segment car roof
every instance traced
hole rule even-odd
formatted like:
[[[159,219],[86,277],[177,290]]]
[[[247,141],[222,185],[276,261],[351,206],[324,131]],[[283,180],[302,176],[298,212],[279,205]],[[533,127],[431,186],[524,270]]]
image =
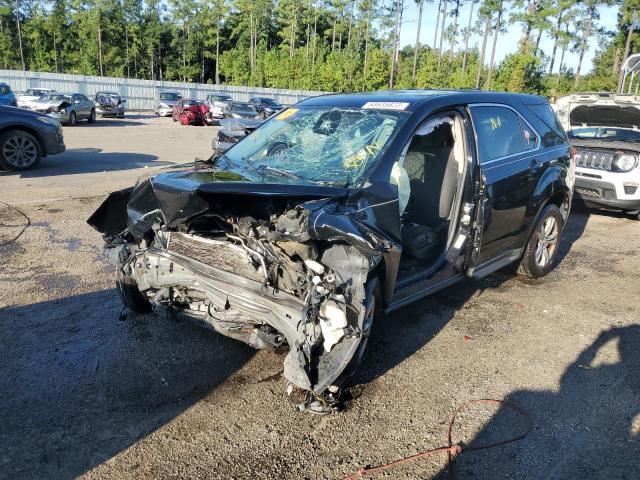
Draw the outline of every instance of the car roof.
[[[537,95],[482,91],[478,90],[441,90],[431,89],[417,90],[411,89],[407,90],[391,90],[371,92],[336,94],[328,94],[310,98],[297,103],[303,106],[333,106],[357,108],[361,108],[368,102],[381,103],[406,103],[409,105],[403,110],[414,111],[430,103],[445,103],[456,104],[479,103],[524,103],[531,104],[548,102],[545,98]]]
[[[120,95],[116,92],[110,91],[100,91],[96,92],[96,95],[101,94],[118,95]]]

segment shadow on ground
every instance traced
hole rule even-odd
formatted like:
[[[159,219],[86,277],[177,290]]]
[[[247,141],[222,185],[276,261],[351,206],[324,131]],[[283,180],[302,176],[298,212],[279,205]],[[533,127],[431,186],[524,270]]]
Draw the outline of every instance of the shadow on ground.
[[[640,356],[637,349],[640,344],[640,324],[603,331],[593,344],[589,345],[563,373],[558,391],[517,390],[506,397],[506,401],[515,403],[530,415],[533,427],[529,435],[519,442],[486,450],[466,453],[455,459],[453,470],[455,478],[492,479],[637,479],[640,471]],[[503,408],[496,412],[486,426],[474,437],[463,439],[468,446],[487,444],[512,437],[522,430],[522,420],[515,418],[509,409]],[[450,477],[446,468],[435,477],[444,480]]]
[[[480,280],[466,280],[388,315],[373,327],[365,360],[353,379],[355,384],[366,384],[383,375],[419,350],[444,327],[448,324],[458,310],[464,307],[471,297],[487,289],[499,288],[503,284],[516,276],[516,266],[511,266]],[[558,263],[562,261],[570,252],[574,244],[584,233],[590,215],[585,212],[572,212],[564,230],[559,252]],[[538,280],[522,279],[527,282],[537,282]]]
[[[109,459],[146,435],[167,423],[199,401],[249,360],[254,350],[237,342],[186,322],[178,322],[153,316],[134,316],[123,322],[116,321],[121,305],[115,290],[107,290],[24,306],[0,309],[0,349],[2,361],[0,380],[0,410],[2,414],[0,425],[0,478],[74,478]]]
[[[8,171],[0,172],[0,176],[7,176],[14,175],[23,178],[32,178],[90,173],[137,169],[147,166],[152,167],[170,165],[174,162],[158,161],[158,156],[147,154],[116,152],[104,153],[100,148],[81,148],[77,149],[68,149],[65,153],[44,158],[37,168],[23,172],[14,172]]]
[[[124,323],[116,320],[121,307],[115,290],[106,290],[23,306],[0,309],[0,393],[0,409],[3,418],[0,424],[0,478],[73,478],[106,461],[202,400],[248,361],[255,352],[245,345],[186,322],[179,323],[153,315],[130,316]],[[370,382],[410,357],[440,331],[478,290],[496,288],[514,275],[506,271],[476,282],[464,282],[398,311],[374,328],[365,360],[355,379],[357,384]],[[598,379],[578,377],[570,381],[604,393],[621,385],[608,385],[625,371],[620,367],[607,371],[605,383],[598,385]],[[594,417],[594,427],[601,428],[598,404],[576,404],[587,409],[574,412],[577,418]],[[524,392],[512,396],[533,413],[537,394]],[[571,238],[577,239],[585,227],[577,217],[567,227]],[[564,387],[573,401],[580,402],[581,387],[572,391]],[[556,401],[552,394],[547,395],[551,410]],[[505,460],[495,459],[497,469]],[[543,407],[535,416],[545,414]]]

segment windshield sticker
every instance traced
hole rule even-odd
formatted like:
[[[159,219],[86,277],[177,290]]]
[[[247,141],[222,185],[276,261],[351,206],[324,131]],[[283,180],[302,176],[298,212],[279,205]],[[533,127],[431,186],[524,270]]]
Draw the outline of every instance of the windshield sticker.
[[[396,110],[405,110],[410,104],[406,102],[368,102],[363,105],[362,109],[375,109]]]
[[[274,118],[278,120],[285,120],[290,117],[292,116],[299,111],[299,109],[293,108],[289,108],[284,111]]]

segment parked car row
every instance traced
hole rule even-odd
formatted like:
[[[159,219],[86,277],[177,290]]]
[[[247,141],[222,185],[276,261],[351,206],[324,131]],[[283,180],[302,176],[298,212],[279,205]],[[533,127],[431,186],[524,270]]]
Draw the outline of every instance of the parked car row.
[[[27,90],[21,95],[15,96],[8,85],[3,83],[0,87],[0,105],[12,106],[43,113],[65,124],[74,125],[80,120],[86,120],[90,123],[94,122],[97,116],[123,118],[125,114],[125,106],[126,100],[122,99],[118,93],[107,91],[98,91],[92,100],[82,93],[66,93],[47,88],[32,88]]]
[[[184,125],[212,125],[222,119],[228,118],[245,119],[265,119],[283,110],[284,107],[273,99],[265,97],[253,97],[247,102],[234,101],[230,95],[220,93],[208,94],[205,100],[185,99],[180,93],[166,91],[159,94],[154,103],[154,113],[159,116],[171,116],[175,122],[179,122]]]

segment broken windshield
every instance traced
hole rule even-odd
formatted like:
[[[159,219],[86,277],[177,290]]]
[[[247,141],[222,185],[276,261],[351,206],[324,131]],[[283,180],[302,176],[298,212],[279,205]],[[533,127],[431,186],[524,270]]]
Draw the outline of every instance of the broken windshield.
[[[283,178],[295,183],[306,182],[345,186],[357,184],[364,180],[371,167],[376,164],[385,148],[407,118],[407,114],[403,112],[330,107],[302,107],[288,109],[273,118],[226,152],[225,158],[229,163],[261,173],[265,176]]]

